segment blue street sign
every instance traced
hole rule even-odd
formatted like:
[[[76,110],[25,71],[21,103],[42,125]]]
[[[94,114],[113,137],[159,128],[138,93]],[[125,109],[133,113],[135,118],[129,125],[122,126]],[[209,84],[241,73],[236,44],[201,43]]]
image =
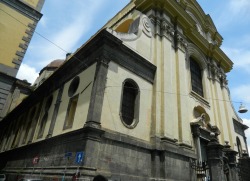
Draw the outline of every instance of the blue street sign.
[[[65,157],[68,158],[72,156],[72,152],[67,152],[66,154],[65,152]]]
[[[76,154],[76,158],[75,162],[79,164],[80,163],[83,161],[84,156],[84,152],[77,152]]]

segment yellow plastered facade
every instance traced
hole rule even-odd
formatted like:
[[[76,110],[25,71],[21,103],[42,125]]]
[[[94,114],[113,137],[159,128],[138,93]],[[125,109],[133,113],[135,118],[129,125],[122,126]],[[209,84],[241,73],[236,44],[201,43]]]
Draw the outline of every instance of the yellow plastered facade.
[[[26,4],[35,9],[37,9],[38,3],[39,5],[39,0],[19,0],[22,2]]]
[[[150,141],[151,123],[152,125],[151,117],[152,111],[151,113],[152,95],[152,85],[148,82],[138,76],[115,63],[111,61],[109,64],[109,68],[108,70],[106,87],[104,97],[103,108],[101,118],[101,124],[103,128],[118,132],[124,134],[139,138],[146,141]],[[125,127],[122,122],[120,113],[121,111],[121,103],[123,83],[127,79],[132,79],[138,84],[140,101],[139,106],[139,119],[138,123],[136,127],[132,129]]]
[[[225,142],[229,142],[230,146],[237,151],[234,145],[236,141],[236,133],[234,129],[233,118],[236,118],[239,122],[243,121],[239,117],[230,103],[230,97],[227,85],[221,83],[221,78],[212,78],[207,62],[209,61],[205,57],[210,57],[212,61],[217,62],[221,61],[221,68],[217,69],[224,75],[232,69],[232,62],[224,53],[220,48],[222,38],[217,31],[210,17],[203,12],[197,2],[192,1],[188,1],[188,7],[185,12],[180,6],[180,11],[173,9],[170,13],[166,13],[166,21],[177,23],[170,17],[178,14],[178,31],[183,34],[187,42],[187,47],[193,44],[198,54],[183,48],[175,48],[172,40],[165,36],[161,35],[162,28],[158,22],[151,26],[155,34],[151,37],[146,36],[144,32],[138,33],[136,39],[131,34],[127,34],[122,31],[113,34],[122,40],[124,44],[132,49],[157,67],[154,84],[150,89],[152,92],[147,99],[152,106],[150,110],[151,118],[150,128],[143,122],[141,126],[139,121],[138,125],[139,130],[145,130],[138,134],[138,128],[131,130],[124,127],[119,118],[119,108],[120,90],[116,93],[108,88],[105,93],[104,106],[105,111],[102,114],[102,126],[106,128],[147,140],[153,136],[165,137],[176,140],[178,143],[188,145],[194,149],[194,145],[190,125],[191,121],[195,119],[194,112],[194,108],[198,106],[202,107],[210,118],[209,123],[218,127],[221,133],[218,138],[221,144],[225,144]],[[135,1],[135,10],[130,11],[129,8],[125,8],[114,17],[108,24],[114,31],[122,27],[125,29],[123,22],[126,22],[136,16],[138,17],[138,10],[152,17],[157,17],[156,13],[147,12],[147,9],[150,5],[151,1],[138,1]],[[191,78],[189,66],[189,58],[197,56],[202,66],[202,80],[204,96],[202,97],[193,92],[191,86]],[[161,1],[163,7],[168,4],[168,10],[170,5],[176,2],[168,1]],[[148,115],[147,108],[140,110],[140,115]],[[241,141],[243,150],[246,150],[243,137],[239,135]],[[208,48],[214,43],[215,50]],[[133,1],[126,7],[133,7]],[[122,13],[124,17],[117,21]],[[112,98],[111,95],[116,95],[117,98]],[[191,32],[187,27],[193,28]],[[123,77],[125,73],[120,72]],[[145,104],[140,101],[140,105]],[[161,21],[164,19],[162,14]],[[120,84],[123,81],[119,79]],[[196,25],[200,22],[200,26]],[[142,83],[138,80],[138,84]]]
[[[19,43],[25,44],[24,40],[22,40],[24,36],[29,36],[24,32],[29,29],[28,26],[29,24],[33,24],[34,22],[35,21],[23,15],[19,12],[0,2],[0,10],[1,8],[0,15],[0,53],[1,51],[0,58],[0,63],[13,68],[15,67],[15,65],[12,61],[14,60],[12,59],[18,59],[18,57],[16,54],[17,51],[23,52],[23,49],[19,47]]]
[[[71,82],[74,78],[66,83],[65,83],[63,92],[61,101],[62,100],[59,111],[58,112],[56,123],[53,134],[53,136],[55,136],[68,132],[82,128],[86,122],[89,105],[90,99],[93,83],[95,73],[96,65],[97,64],[93,64],[87,69],[78,75],[80,79],[80,82],[77,90],[73,96],[77,95],[78,94],[79,95],[73,123],[72,128],[67,129],[63,129],[67,111],[68,106],[70,98],[68,95],[68,90]],[[48,120],[44,133],[48,133],[49,125],[50,120],[49,122]]]
[[[108,69],[102,107],[100,124],[103,129],[109,130],[133,137],[150,143],[154,137],[170,140],[176,144],[195,151],[195,144],[190,124],[202,113],[206,114],[209,122],[212,126],[216,126],[220,130],[219,143],[223,145],[228,141],[231,147],[237,152],[236,139],[238,136],[243,150],[247,150],[243,135],[236,133],[234,126],[233,119],[241,123],[242,121],[235,111],[230,101],[230,96],[225,77],[225,73],[232,69],[232,62],[222,51],[219,46],[221,38],[212,22],[208,23],[209,26],[207,31],[210,35],[204,36],[204,23],[211,20],[200,12],[198,7],[195,6],[194,1],[190,1],[189,13],[184,11],[180,5],[178,13],[174,9],[169,12],[163,12],[164,15],[160,15],[153,11],[148,12],[143,8],[151,5],[138,4],[138,9],[134,9],[133,1],[119,13],[107,24],[109,33],[121,40],[124,45],[143,57],[143,61],[147,61],[155,65],[157,68],[153,82],[148,81],[138,74],[130,71],[121,65],[111,60],[108,64]],[[73,124],[71,128],[64,129],[64,124],[70,99],[68,91],[73,78],[63,85],[63,91],[59,109],[52,136],[56,136],[76,130],[84,127],[87,117],[96,68],[96,63],[77,75],[80,79],[80,83],[78,88],[74,95],[79,95]],[[128,79],[132,79],[138,85],[140,98],[139,101],[139,114],[138,123],[134,128],[129,128],[124,125],[121,118],[121,107],[123,82]],[[202,77],[203,97],[192,90],[190,63],[191,57],[197,60],[202,70]],[[53,115],[53,105],[55,105],[59,90],[52,92],[53,98],[52,105],[48,113],[48,119],[46,123],[43,137],[38,139],[37,136],[40,124],[43,114],[43,107],[41,107],[41,112],[35,130],[33,142],[37,142],[45,139],[49,130]],[[139,20],[137,28],[135,32],[129,33],[123,31],[134,23],[123,23],[131,20],[135,21]],[[159,18],[167,24],[161,24],[153,22],[152,17]],[[179,19],[174,21],[168,13],[174,15],[180,15]],[[171,29],[175,27],[179,37],[172,38],[176,36]],[[199,15],[199,18],[193,19],[187,14]],[[165,1],[168,5],[170,10],[172,1]],[[117,27],[122,27],[120,31],[116,33]],[[22,140],[25,130],[22,130],[21,138]],[[202,26],[196,26],[197,20]],[[185,26],[193,29],[189,32]],[[217,69],[213,75],[212,68]],[[221,66],[216,65],[220,61],[222,62]],[[208,48],[214,45],[213,49]],[[164,29],[164,25],[169,27]],[[212,37],[212,32],[216,34]],[[152,1],[144,1],[149,3]]]

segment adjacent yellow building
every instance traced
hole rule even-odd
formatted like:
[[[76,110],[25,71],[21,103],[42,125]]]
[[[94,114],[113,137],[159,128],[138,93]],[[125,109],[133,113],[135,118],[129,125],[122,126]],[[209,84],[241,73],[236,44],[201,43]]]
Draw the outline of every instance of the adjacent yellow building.
[[[10,100],[15,89],[13,86],[16,80],[15,78],[23,59],[38,22],[42,16],[41,11],[42,7],[44,3],[44,0],[1,0],[0,3],[0,67],[0,99],[1,97],[0,106],[0,120],[4,117],[9,110],[11,102]]]

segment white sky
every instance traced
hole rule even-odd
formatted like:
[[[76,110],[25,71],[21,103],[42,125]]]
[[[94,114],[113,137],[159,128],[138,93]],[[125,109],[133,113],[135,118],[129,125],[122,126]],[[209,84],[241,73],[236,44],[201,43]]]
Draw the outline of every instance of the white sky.
[[[38,25],[36,31],[40,34],[56,44],[59,48],[35,33],[26,54],[22,65],[18,73],[17,77],[21,79],[25,79],[33,83],[41,69],[54,59],[58,59],[65,58],[66,52],[73,52],[83,44],[87,40],[124,6],[130,1],[128,0],[76,0],[72,1],[66,0],[46,0],[42,11],[43,16]],[[248,77],[250,76],[250,23],[250,0],[197,0],[205,12],[211,16],[216,26],[218,31],[224,38],[222,48],[234,63],[234,69],[228,75],[229,85],[233,102],[243,102],[250,110],[250,97],[248,93],[250,92],[250,82]],[[250,127],[250,112],[239,115],[244,119],[244,123]],[[239,103],[234,103],[236,111],[240,105]],[[250,130],[245,133],[250,140]],[[247,144],[250,145],[249,139]]]

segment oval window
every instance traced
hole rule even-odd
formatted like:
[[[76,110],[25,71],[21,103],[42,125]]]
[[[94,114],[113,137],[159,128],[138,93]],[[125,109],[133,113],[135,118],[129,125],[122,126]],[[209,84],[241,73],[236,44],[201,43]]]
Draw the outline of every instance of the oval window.
[[[124,125],[129,128],[133,128],[137,125],[139,118],[139,88],[138,86],[133,80],[129,79],[124,81],[123,86],[122,98],[121,107],[121,118]]]

